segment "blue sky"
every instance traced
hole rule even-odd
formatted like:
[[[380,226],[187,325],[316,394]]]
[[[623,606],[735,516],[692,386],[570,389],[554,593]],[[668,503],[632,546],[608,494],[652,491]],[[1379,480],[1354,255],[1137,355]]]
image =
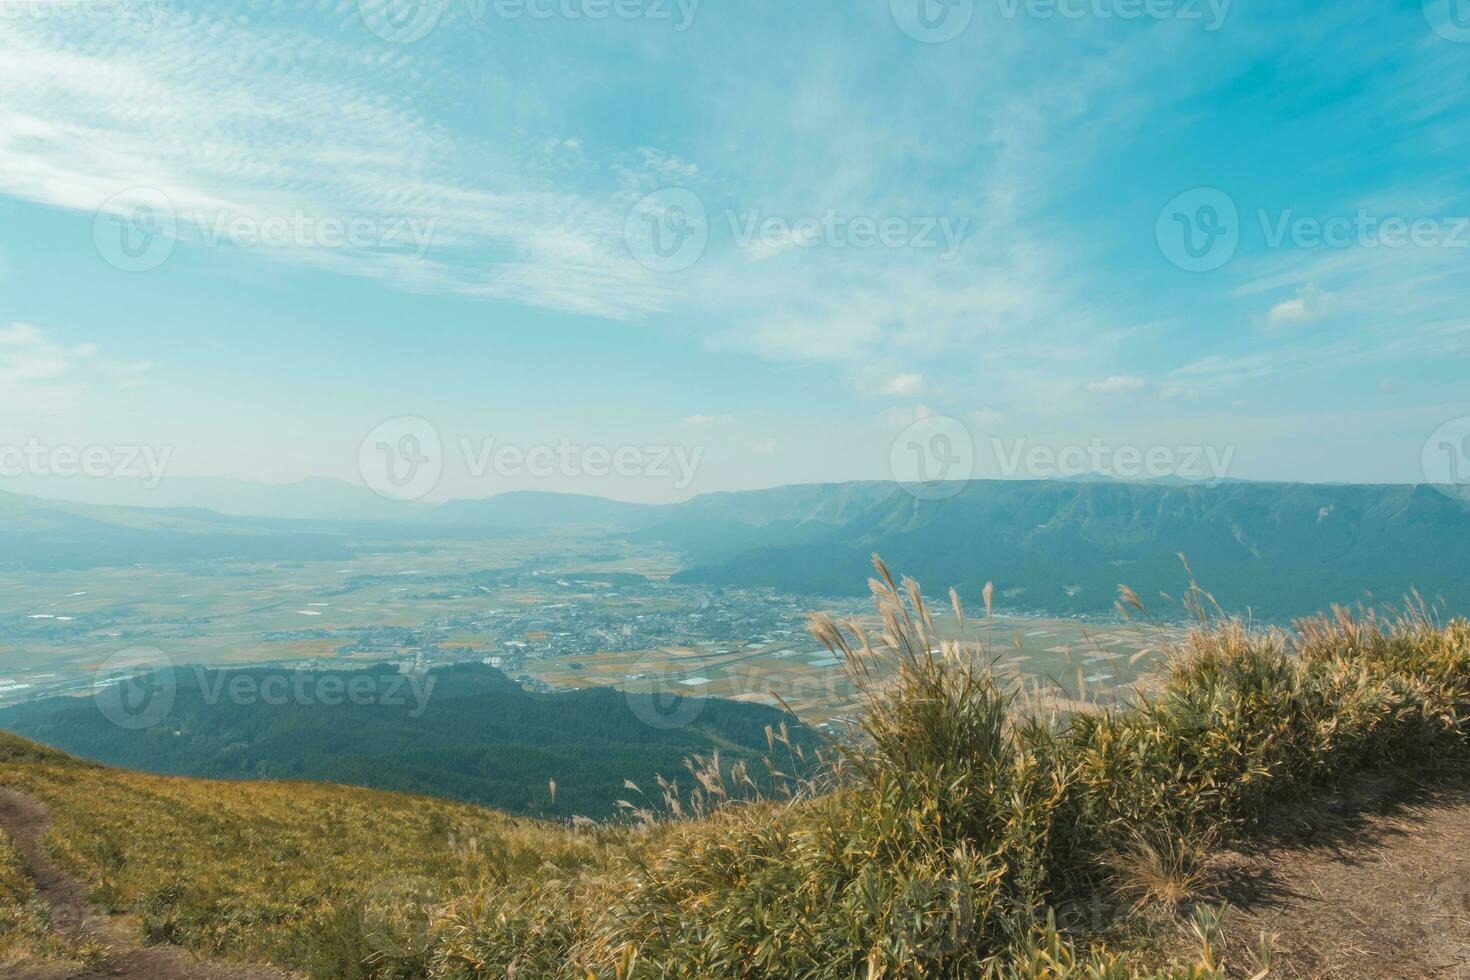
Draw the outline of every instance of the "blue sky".
[[[170,446],[170,474],[286,481],[324,475],[360,482],[359,446],[374,426],[398,415],[430,419],[445,442],[699,447],[702,461],[693,484],[580,474],[475,476],[450,457],[433,497],[535,487],[667,500],[697,491],[891,475],[893,441],[918,419],[955,418],[975,442],[974,476],[1005,476],[994,445],[1217,447],[1240,479],[1422,481],[1426,439],[1470,413],[1470,26],[1466,1],[1316,4],[1171,0],[909,0],[812,3],[706,0],[429,0],[417,14],[396,0],[302,3],[0,3],[0,443]],[[119,251],[118,236],[147,218],[159,232],[139,256]]]

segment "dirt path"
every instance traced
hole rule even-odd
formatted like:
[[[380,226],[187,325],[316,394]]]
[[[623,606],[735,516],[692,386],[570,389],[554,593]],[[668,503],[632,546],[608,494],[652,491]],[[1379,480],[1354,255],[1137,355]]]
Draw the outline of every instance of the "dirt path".
[[[105,964],[99,969],[78,969],[55,965],[28,965],[0,969],[0,977],[17,980],[77,980],[106,977],[142,980],[290,980],[290,975],[272,968],[233,964],[219,964],[201,960],[178,948],[165,946],[145,947],[138,942],[136,931],[126,920],[102,914],[91,905],[88,887],[80,880],[58,868],[45,849],[43,838],[50,817],[42,803],[11,789],[0,787],[0,825],[13,839],[35,881],[39,897],[51,906],[56,931],[72,937],[92,937],[109,949]]]
[[[1461,777],[1432,789],[1402,776],[1371,779],[1313,806],[1283,810],[1273,817],[1261,842],[1250,850],[1228,854],[1222,863],[1222,894],[1235,909],[1225,924],[1231,964],[1247,968],[1262,931],[1272,938],[1271,978],[1328,978],[1350,980],[1470,980],[1470,782]]]

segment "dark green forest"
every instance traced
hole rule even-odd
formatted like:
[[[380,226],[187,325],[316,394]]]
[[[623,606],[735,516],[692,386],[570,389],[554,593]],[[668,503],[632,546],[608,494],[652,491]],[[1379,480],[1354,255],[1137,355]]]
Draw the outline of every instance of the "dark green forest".
[[[613,816],[627,778],[655,795],[655,775],[691,782],[682,760],[719,749],[724,760],[752,759],[769,754],[764,727],[787,723],[796,744],[815,745],[815,734],[800,728],[793,716],[765,706],[722,700],[627,694],[609,687],[553,693],[530,693],[495,668],[479,665],[446,666],[412,679],[385,665],[352,671],[298,671],[280,668],[229,670],[178,667],[158,690],[170,690],[171,707],[157,723],[139,729],[117,726],[94,698],[53,697],[0,710],[0,727],[98,762],[156,773],[234,779],[280,779],[322,781],[425,794],[494,806],[514,813],[553,818]],[[764,764],[752,764],[752,773],[765,772]]]

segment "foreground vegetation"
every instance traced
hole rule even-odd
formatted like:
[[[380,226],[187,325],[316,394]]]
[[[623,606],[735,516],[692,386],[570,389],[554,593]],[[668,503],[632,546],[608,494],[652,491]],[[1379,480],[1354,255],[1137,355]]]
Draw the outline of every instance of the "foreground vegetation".
[[[52,960],[78,961],[83,958],[80,951],[55,934],[48,912],[44,904],[37,901],[33,884],[10,838],[0,831],[0,974],[29,962]]]
[[[786,977],[1209,978],[1254,973],[1264,964],[1219,962],[1219,915],[1204,904],[1182,917],[1196,935],[1188,962],[1175,962],[1138,937],[1188,904],[1204,851],[1249,831],[1268,807],[1372,766],[1464,759],[1470,746],[1470,623],[1436,624],[1420,604],[1393,622],[1341,610],[1281,632],[1207,615],[1208,597],[1194,586],[1185,600],[1199,623],[1127,704],[1077,705],[995,675],[988,649],[939,639],[916,585],[895,583],[880,562],[874,592],[883,627],[878,635],[819,618],[813,632],[843,658],[867,697],[862,733],[797,782],[789,799],[756,799],[743,766],[699,759],[689,786],[627,790],[633,825],[557,827],[443,802],[326,786],[197,782],[104,770],[14,740],[0,743],[0,779],[51,804],[57,857],[93,880],[107,905],[139,914],[147,935],[220,955],[269,960],[325,977],[560,978]]]
[[[456,894],[494,882],[539,875],[571,877],[606,860],[607,846],[619,832],[589,830],[578,832],[477,807],[426,798],[308,783],[211,782],[106,769],[6,736],[0,742],[0,780],[48,803],[52,812],[51,846],[60,862],[94,881],[97,900],[108,910],[137,914],[147,940],[178,943],[211,955],[272,961],[324,976],[375,975],[367,961],[406,946],[394,969],[412,971],[414,938],[424,930],[426,909]]]

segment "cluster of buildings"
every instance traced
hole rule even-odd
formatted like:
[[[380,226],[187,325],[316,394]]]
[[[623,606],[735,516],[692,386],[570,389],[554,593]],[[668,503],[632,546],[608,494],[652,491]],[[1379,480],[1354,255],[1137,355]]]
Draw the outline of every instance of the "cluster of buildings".
[[[804,639],[809,602],[770,590],[716,589],[651,582],[633,586],[546,577],[537,582],[541,602],[500,603],[474,612],[454,613],[417,626],[375,626],[277,631],[262,636],[263,640],[277,642],[307,638],[342,640],[334,649],[335,655],[398,661],[405,670],[454,662],[481,661],[511,672],[523,668],[528,661],[552,657],[719,643],[761,646]],[[494,588],[482,588],[473,593],[478,598],[495,596]]]

